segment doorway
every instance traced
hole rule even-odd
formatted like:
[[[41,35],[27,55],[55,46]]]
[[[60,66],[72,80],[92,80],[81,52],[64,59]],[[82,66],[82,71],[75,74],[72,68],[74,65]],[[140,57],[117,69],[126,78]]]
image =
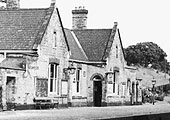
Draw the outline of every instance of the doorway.
[[[16,90],[15,89],[15,85],[16,81],[15,77],[11,77],[7,76],[6,89],[6,93],[7,103],[11,103],[15,100],[14,97]]]
[[[94,90],[93,94],[94,92],[94,99],[93,97],[94,102],[94,106],[99,107],[101,106],[102,98],[102,81],[94,81],[94,87],[93,92]]]

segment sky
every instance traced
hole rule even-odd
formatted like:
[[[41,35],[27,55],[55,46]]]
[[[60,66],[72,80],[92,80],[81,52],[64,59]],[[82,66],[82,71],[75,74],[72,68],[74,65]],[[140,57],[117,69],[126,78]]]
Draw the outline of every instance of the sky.
[[[143,42],[153,42],[155,43],[163,49],[167,54],[167,58],[170,63],[170,9],[169,4],[170,6],[170,0],[56,0],[56,6],[58,7],[62,21],[63,24],[65,28],[72,28],[72,17],[71,10],[75,9],[75,7],[81,6],[85,6],[85,7],[88,11],[87,28],[96,28],[100,29],[107,28],[111,28],[114,26],[114,22],[118,22],[118,28],[119,28],[122,41],[124,49],[130,45],[135,45],[136,43]],[[46,8],[50,6],[51,0],[20,0],[20,7],[23,8]]]

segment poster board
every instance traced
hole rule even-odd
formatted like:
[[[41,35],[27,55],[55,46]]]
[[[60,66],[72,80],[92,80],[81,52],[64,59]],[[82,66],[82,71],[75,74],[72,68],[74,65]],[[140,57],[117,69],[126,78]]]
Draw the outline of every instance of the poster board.
[[[62,81],[62,95],[64,96],[68,94],[68,81]]]
[[[37,78],[36,81],[36,97],[47,97],[48,95],[48,79]]]

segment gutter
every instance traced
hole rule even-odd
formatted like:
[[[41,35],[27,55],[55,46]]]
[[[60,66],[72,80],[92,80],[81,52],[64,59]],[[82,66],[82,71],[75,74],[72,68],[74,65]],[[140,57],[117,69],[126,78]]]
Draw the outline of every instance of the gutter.
[[[69,62],[74,62],[88,64],[102,64],[106,65],[106,62],[98,61],[91,61],[93,62],[89,61],[83,61],[79,60],[69,59]]]

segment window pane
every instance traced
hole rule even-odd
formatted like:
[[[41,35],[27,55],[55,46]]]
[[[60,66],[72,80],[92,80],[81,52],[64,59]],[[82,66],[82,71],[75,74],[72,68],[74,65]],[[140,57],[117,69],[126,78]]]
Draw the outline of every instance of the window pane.
[[[117,92],[116,91],[115,88],[116,90],[116,84],[118,80],[118,74],[119,72],[118,71],[114,71],[113,82],[113,93]]]
[[[57,77],[58,71],[58,66],[59,65],[55,64],[55,71],[54,75],[55,73],[54,78],[54,90],[56,93],[59,89],[58,88],[58,82],[57,84],[58,77],[57,79],[58,75]]]
[[[57,78],[58,69],[57,68],[57,63],[55,66],[55,76],[53,77]]]
[[[50,69],[50,76],[51,78],[54,77],[54,64],[49,65],[51,66]]]
[[[113,83],[113,93],[115,93],[115,83]]]
[[[80,79],[80,70],[77,70],[76,79],[78,82]]]
[[[50,79],[50,92],[53,92],[53,79]]]
[[[79,92],[79,86],[80,74],[80,70],[77,70],[76,75],[77,88],[77,92]]]
[[[79,82],[77,80],[77,92],[79,92]]]

